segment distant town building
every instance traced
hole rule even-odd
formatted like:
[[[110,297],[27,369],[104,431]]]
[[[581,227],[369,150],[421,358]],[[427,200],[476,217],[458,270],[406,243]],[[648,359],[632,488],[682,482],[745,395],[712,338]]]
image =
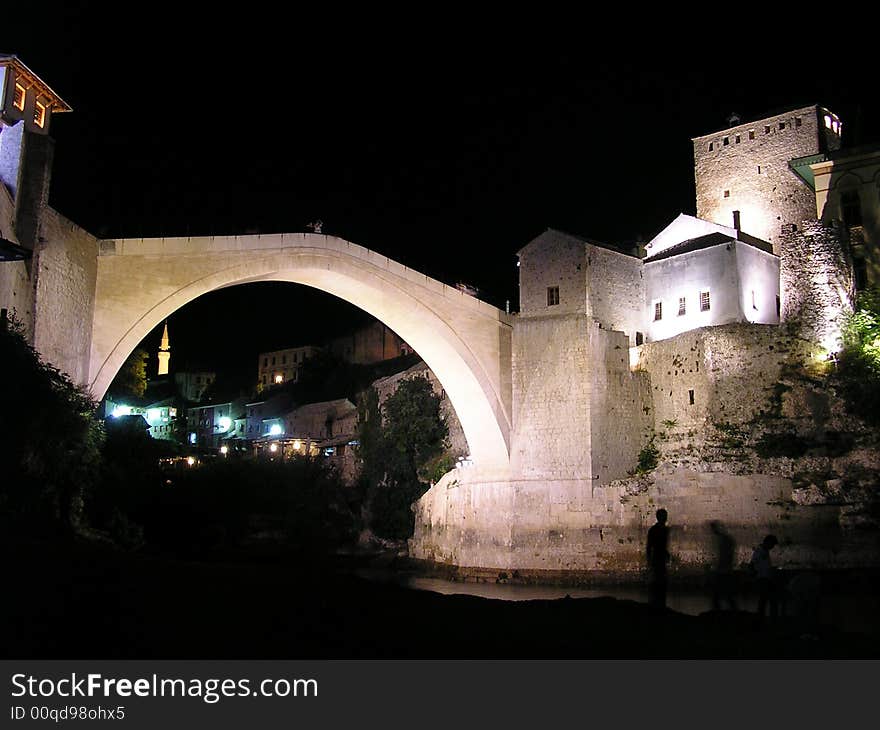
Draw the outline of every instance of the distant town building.
[[[328,348],[332,354],[345,361],[355,364],[371,364],[413,353],[412,348],[392,330],[380,321],[376,321],[349,334],[335,338],[329,342]]]
[[[257,392],[262,392],[263,389],[289,382],[298,382],[301,368],[304,362],[323,349],[312,345],[303,346],[274,351],[260,353],[258,357]]]
[[[236,423],[243,420],[246,406],[245,399],[238,399],[228,402],[203,405],[187,409],[187,443],[192,446],[207,448],[218,449],[226,440],[235,435]]]
[[[143,414],[150,428],[150,436],[155,439],[175,441],[177,437],[176,430],[179,407],[176,398],[170,398],[157,402],[151,403],[144,409]]]
[[[213,383],[216,378],[216,371],[201,370],[199,371],[188,371],[175,373],[174,379],[179,393],[181,397],[190,402],[197,403],[201,401],[206,389]]]

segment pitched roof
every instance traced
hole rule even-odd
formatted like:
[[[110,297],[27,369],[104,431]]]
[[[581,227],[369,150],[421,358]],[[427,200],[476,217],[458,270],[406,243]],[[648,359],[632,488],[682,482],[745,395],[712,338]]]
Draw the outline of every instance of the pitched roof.
[[[659,252],[655,255],[644,259],[645,264],[683,254],[720,245],[740,242],[772,254],[772,250],[769,245],[757,238],[740,233],[740,237],[736,238],[720,232],[715,232],[683,241]]]
[[[18,74],[26,78],[28,82],[37,87],[49,100],[49,107],[53,113],[69,112],[73,109],[47,84],[35,73],[30,69],[14,54],[0,54],[0,66],[12,66],[16,68]]]

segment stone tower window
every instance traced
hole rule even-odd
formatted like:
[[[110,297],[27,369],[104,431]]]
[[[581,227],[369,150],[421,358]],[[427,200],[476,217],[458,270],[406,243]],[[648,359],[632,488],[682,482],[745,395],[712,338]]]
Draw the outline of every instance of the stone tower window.
[[[765,125],[764,130],[764,134],[769,134],[771,130],[771,128],[769,125]]]
[[[737,134],[735,137],[735,143],[738,144],[741,142],[741,135]]]
[[[558,305],[560,300],[559,299],[559,287],[547,287],[547,305],[550,306]]]
[[[701,291],[700,294],[700,311],[710,311],[710,295],[709,291]]]
[[[26,91],[24,87],[17,83],[16,82],[14,92],[14,98],[13,103],[14,107],[22,111],[24,110],[25,102],[25,97]]]
[[[801,126],[802,125],[802,121],[801,117],[796,117],[795,120],[795,127],[797,128]]]
[[[680,297],[679,300],[678,312],[678,316],[682,316],[686,314],[686,297]]]
[[[662,301],[657,301],[654,305],[654,321],[658,321],[662,319]]]
[[[689,390],[689,404],[694,406],[695,400],[694,390]]]
[[[726,137],[726,135],[723,139],[723,145],[725,146],[729,145],[729,137]]]
[[[725,198],[729,198],[730,196],[730,192],[729,190],[725,190],[723,193],[723,197]]]
[[[45,124],[46,116],[46,107],[38,101],[35,105],[34,117],[34,121],[36,125],[42,128]]]
[[[779,130],[781,131],[785,129],[786,127],[786,123],[784,122],[780,122],[779,125]]]
[[[712,142],[710,142],[708,148],[709,152],[713,151],[714,147],[714,143]]]
[[[750,130],[749,133],[749,140],[754,140],[755,138],[755,132],[754,130]]]

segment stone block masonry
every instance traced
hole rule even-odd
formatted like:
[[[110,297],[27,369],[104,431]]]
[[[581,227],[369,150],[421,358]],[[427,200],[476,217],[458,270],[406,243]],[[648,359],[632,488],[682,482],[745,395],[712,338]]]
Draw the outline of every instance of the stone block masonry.
[[[43,357],[69,375],[73,381],[81,385],[88,384],[90,350],[97,270],[98,242],[95,238],[53,210],[47,208],[43,216],[41,228],[41,241],[38,245],[34,261],[34,272],[36,305],[40,314],[35,323],[34,344]]]
[[[724,225],[733,225],[733,211],[740,211],[742,230],[773,244],[775,253],[779,254],[779,242],[782,226],[815,217],[815,194],[788,166],[790,159],[819,153],[830,146],[820,119],[820,108],[812,105],[744,124],[739,124],[712,134],[693,139],[694,151],[697,216]]]

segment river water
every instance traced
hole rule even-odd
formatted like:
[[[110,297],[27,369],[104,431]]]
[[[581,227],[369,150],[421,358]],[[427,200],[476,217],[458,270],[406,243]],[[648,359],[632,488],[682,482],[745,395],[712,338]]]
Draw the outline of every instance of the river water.
[[[377,582],[393,583],[414,590],[429,591],[444,595],[467,595],[496,600],[517,601],[562,599],[566,596],[573,598],[598,598],[603,597],[647,603],[649,599],[648,587],[642,584],[628,584],[586,587],[454,581],[387,569],[369,569],[355,571],[362,577]],[[820,622],[843,631],[880,634],[880,594],[875,590],[839,591],[839,585],[833,587],[826,581],[819,593],[819,608]],[[689,586],[677,586],[671,581],[667,597],[667,608],[688,615],[699,615],[713,609],[713,598],[710,590]],[[747,594],[737,596],[737,608],[742,611],[757,612],[757,595]]]

